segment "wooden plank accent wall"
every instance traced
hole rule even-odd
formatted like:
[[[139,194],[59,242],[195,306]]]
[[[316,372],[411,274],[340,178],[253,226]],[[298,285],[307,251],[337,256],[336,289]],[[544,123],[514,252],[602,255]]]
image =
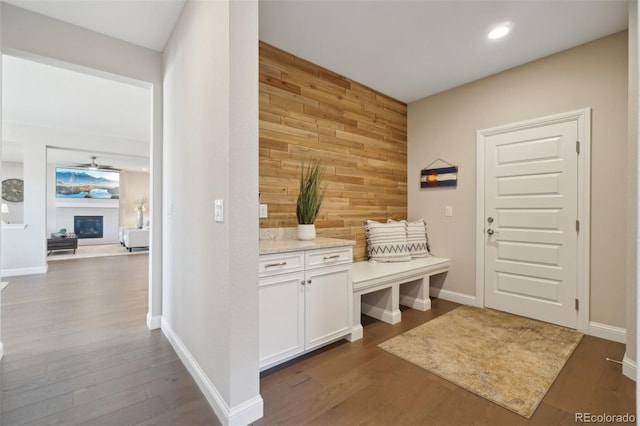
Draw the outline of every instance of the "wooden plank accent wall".
[[[316,224],[318,236],[350,239],[355,240],[354,255],[355,261],[367,259],[364,223],[367,219],[381,221],[407,219],[407,108],[405,104],[374,91],[358,83],[260,41],[259,52],[260,107],[259,150],[259,185],[262,203],[268,204],[269,218],[259,220],[261,228],[296,227],[295,205],[298,193],[301,159],[320,159],[327,168],[323,185],[327,191]]]

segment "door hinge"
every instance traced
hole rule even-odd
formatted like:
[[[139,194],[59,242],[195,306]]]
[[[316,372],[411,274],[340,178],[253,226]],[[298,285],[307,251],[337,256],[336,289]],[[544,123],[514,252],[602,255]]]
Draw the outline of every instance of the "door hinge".
[[[576,223],[576,232],[579,232],[580,230],[580,222],[577,218]]]
[[[576,298],[575,301],[575,310],[579,310],[579,299]]]
[[[578,141],[576,141],[576,152],[579,156],[580,152],[580,142]]]

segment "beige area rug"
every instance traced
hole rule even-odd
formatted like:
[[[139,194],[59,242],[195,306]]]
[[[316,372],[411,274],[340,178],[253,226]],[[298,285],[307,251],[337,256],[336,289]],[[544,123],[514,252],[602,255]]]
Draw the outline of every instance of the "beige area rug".
[[[58,250],[54,251],[49,255],[47,255],[47,261],[51,261],[86,258],[98,257],[148,254],[149,252],[148,248],[136,248],[130,253],[125,247],[120,244],[107,244],[103,245],[85,245],[77,247],[75,255],[72,250]]]
[[[462,306],[450,312],[380,344],[381,348],[397,356],[504,407],[526,418],[530,418],[583,336],[574,330],[493,310]]]

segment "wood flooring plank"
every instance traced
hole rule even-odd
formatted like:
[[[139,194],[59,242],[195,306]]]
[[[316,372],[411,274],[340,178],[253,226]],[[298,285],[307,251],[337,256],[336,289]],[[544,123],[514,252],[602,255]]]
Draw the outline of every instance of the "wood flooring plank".
[[[194,401],[201,399],[202,394],[194,383],[194,386],[169,391],[145,400],[136,404],[132,405],[126,407],[85,423],[88,426],[98,426],[133,425],[142,423],[156,417]]]
[[[155,417],[159,420],[180,418],[193,419],[194,424],[219,424],[218,420],[190,375],[161,331],[149,331],[146,326],[148,271],[148,255],[105,258],[63,260],[51,263],[48,274],[12,278],[12,285],[2,292],[2,329],[5,357],[0,365],[2,371],[0,425],[73,425],[93,422],[115,426],[138,423]]]
[[[440,426],[479,425],[502,426],[575,424],[575,412],[635,413],[635,383],[622,375],[618,366],[603,361],[604,357],[623,356],[623,345],[588,336],[580,344],[530,420],[524,418],[510,411],[378,348],[378,344],[458,307],[455,303],[434,299],[430,311],[422,312],[402,307],[402,322],[391,325],[363,316],[364,339],[353,343],[339,343],[263,373],[261,380],[261,394],[264,400],[265,416],[256,425],[286,424],[341,425],[436,425]],[[360,388],[355,393],[348,387],[337,390],[347,378]],[[336,395],[325,396],[329,389],[335,389]]]
[[[64,426],[81,424],[123,408],[140,402],[146,400],[146,396],[143,385],[137,387],[121,391],[108,397],[79,406],[75,406],[52,415],[44,417],[35,421],[27,423],[28,426],[52,426],[57,425]]]
[[[145,285],[148,267],[146,258],[119,264],[116,260],[67,261],[52,262],[49,273],[41,276],[17,277],[3,293],[3,341],[9,353],[0,365],[2,383],[0,425],[67,425],[86,424],[116,426],[129,424],[190,426],[220,424],[215,414],[161,331],[147,331],[145,323],[146,299],[133,290],[134,298],[127,298],[128,289]],[[260,383],[265,415],[255,425],[457,425],[573,425],[576,412],[635,414],[635,383],[622,375],[619,365],[605,361],[606,357],[621,359],[624,354],[624,345],[588,336],[579,344],[531,419],[527,420],[499,406],[378,348],[378,344],[456,308],[458,304],[434,298],[431,311],[422,312],[402,307],[402,322],[392,325],[363,316],[364,339],[352,343],[340,341],[262,373]],[[21,332],[21,321],[5,321],[5,303],[13,307],[12,313],[21,318],[35,317],[22,324],[29,333]],[[106,292],[86,289],[109,285],[111,307],[96,311]],[[48,320],[60,331],[58,342],[48,337],[52,330],[43,326]],[[83,299],[91,309],[74,309],[63,312],[71,299],[77,307]],[[40,311],[30,309],[29,300],[47,308]],[[350,229],[338,234],[348,238]],[[99,336],[91,336],[91,329],[99,331]],[[45,292],[52,296],[47,306]],[[98,279],[92,269],[101,271]],[[64,295],[55,297],[57,289]]]
[[[217,426],[221,425],[209,404],[203,399],[198,399],[187,403],[147,420],[137,424],[136,426],[174,426],[178,425],[201,426]]]

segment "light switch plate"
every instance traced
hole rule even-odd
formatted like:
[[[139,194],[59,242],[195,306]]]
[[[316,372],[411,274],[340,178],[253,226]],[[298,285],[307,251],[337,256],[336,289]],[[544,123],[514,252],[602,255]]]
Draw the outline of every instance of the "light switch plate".
[[[216,199],[214,203],[214,218],[216,222],[224,222],[224,203],[223,199]]]
[[[452,217],[453,215],[453,210],[452,206],[446,206],[445,209],[445,216],[448,217]]]
[[[259,214],[259,218],[268,218],[268,211],[267,204],[260,204]]]

